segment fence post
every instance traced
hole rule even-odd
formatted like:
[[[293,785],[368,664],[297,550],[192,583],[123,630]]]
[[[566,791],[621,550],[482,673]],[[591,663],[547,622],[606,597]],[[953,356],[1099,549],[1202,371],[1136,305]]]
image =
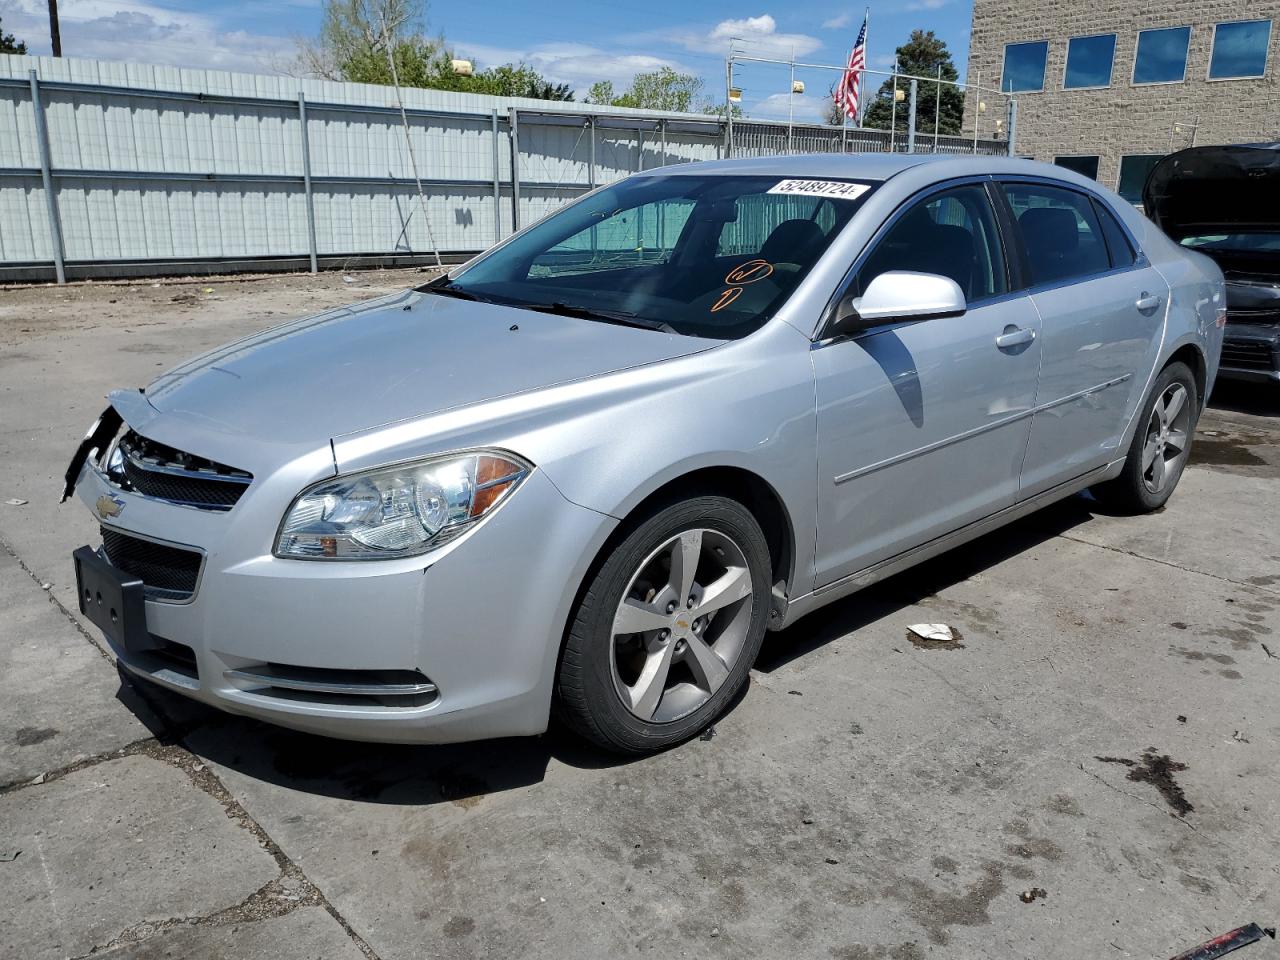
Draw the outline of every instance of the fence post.
[[[493,109],[491,113],[492,145],[492,156],[494,237],[495,243],[501,241],[502,237],[501,216],[501,189],[500,166],[499,123],[498,109]]]
[[[518,110],[512,106],[509,112],[509,117],[511,160],[511,171],[513,206],[513,230],[518,231],[520,227],[520,217],[519,206],[520,198]]]
[[[309,240],[310,272],[315,275],[318,271],[316,231],[311,169],[307,112],[304,92],[298,91],[298,101],[303,169],[304,188]]]
[[[907,153],[915,153],[916,135],[917,105],[918,81],[914,78],[910,80],[909,95],[908,128]]]
[[[57,201],[54,191],[51,167],[51,152],[46,118],[40,94],[37,70],[33,69],[28,72],[41,164],[42,180],[46,201],[57,283],[61,285],[66,283],[64,263],[64,242]]]
[[[643,155],[644,143],[643,128],[637,128],[637,144],[638,144],[636,165],[638,173],[644,170],[644,160]]]
[[[1016,150],[1017,99],[1010,97],[1008,107],[1008,117],[1007,121],[1008,131],[1008,139],[1007,144],[1009,156],[1016,156]]]
[[[660,166],[664,166],[668,165],[667,152],[667,121],[665,118],[659,121],[661,133],[661,161]]]

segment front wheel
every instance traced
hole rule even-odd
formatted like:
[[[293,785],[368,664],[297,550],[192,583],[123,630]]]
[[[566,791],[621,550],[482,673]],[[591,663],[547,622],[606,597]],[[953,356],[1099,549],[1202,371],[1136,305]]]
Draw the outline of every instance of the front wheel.
[[[707,495],[666,505],[635,526],[599,568],[579,600],[568,634],[557,678],[557,697],[560,714],[577,733],[605,748],[620,753],[647,753],[690,738],[710,723],[742,687],[762,641],[769,610],[769,555],[765,538],[753,515],[736,501]]]
[[[1176,362],[1168,365],[1158,376],[1144,405],[1139,426],[1131,443],[1122,473],[1116,478],[1091,489],[1096,498],[1110,506],[1134,513],[1150,512],[1164,505],[1174,490],[1186,465],[1194,435],[1199,407],[1196,382],[1190,369],[1184,363]]]

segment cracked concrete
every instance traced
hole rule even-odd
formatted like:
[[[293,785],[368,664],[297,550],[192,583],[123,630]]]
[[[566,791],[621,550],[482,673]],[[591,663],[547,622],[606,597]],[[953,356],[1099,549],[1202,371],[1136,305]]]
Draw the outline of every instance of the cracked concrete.
[[[333,275],[212,284],[215,294],[176,306],[169,288],[99,286],[0,294],[0,791],[0,957],[248,957],[403,958],[663,956],[837,958],[1168,956],[1242,923],[1280,917],[1280,725],[1275,714],[1280,642],[1280,548],[1271,518],[1280,506],[1280,405],[1238,388],[1224,389],[1201,424],[1203,453],[1164,512],[1141,518],[1110,517],[1078,497],[823,611],[768,641],[745,697],[717,724],[717,735],[644,760],[618,764],[554,732],[542,738],[430,749],[335,743],[228,716],[120,678],[76,613],[68,552],[96,535],[79,505],[52,505],[65,458],[111,386],[144,382],[157,367],[287,315],[377,293],[413,278],[368,274],[369,288],[353,292]],[[1095,757],[1160,758],[1193,809],[1178,815],[1156,781]],[[904,628],[917,621],[953,623],[965,636],[965,649],[942,654],[910,646]],[[1247,948],[1259,960],[1276,953],[1270,943]]]

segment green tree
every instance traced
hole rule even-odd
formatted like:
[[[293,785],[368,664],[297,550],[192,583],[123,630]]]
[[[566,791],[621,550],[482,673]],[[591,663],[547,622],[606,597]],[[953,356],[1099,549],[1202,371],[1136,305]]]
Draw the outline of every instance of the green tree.
[[[965,105],[963,92],[953,84],[959,77],[945,42],[935,36],[934,31],[913,30],[907,43],[897,48],[898,73],[921,77],[936,77],[940,68],[942,81],[950,81],[941,85],[941,108],[938,119],[939,132],[943,134],[959,134]],[[893,113],[893,80],[884,81],[864,114],[864,126],[889,130]],[[920,80],[917,92],[917,132],[933,132],[939,83]],[[909,113],[908,104],[905,100],[897,106],[895,129],[900,132],[906,132]],[[910,81],[899,79],[898,86],[908,97]]]
[[[714,103],[703,95],[705,81],[694,74],[681,73],[665,65],[657,71],[636,74],[626,92],[617,95],[611,81],[599,81],[590,87],[587,97],[589,103],[612,106],[640,108],[676,112],[695,112],[725,115],[725,105]],[[740,109],[736,104],[733,108],[734,117],[742,114]]]
[[[317,39],[299,41],[295,72],[341,81],[389,85],[397,79],[402,86],[553,100],[573,100],[574,93],[567,85],[551,83],[526,64],[506,64],[464,76],[453,70],[454,53],[442,37],[428,37],[425,31],[425,8],[422,0],[325,0],[321,30]],[[389,61],[388,48],[395,62],[394,74]]]
[[[0,54],[10,54],[25,55],[27,52],[27,48],[24,42],[16,40],[14,35],[5,33],[0,26]]]

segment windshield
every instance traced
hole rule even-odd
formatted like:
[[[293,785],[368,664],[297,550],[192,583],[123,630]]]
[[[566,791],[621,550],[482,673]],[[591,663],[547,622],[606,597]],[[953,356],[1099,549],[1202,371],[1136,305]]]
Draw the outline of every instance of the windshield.
[[[554,214],[450,280],[444,278],[424,288],[531,309],[547,309],[589,320],[630,324],[702,337],[733,340],[757,330],[787,299],[871,191],[873,184],[828,180],[797,180],[774,176],[672,175],[641,176],[614,184]]]

